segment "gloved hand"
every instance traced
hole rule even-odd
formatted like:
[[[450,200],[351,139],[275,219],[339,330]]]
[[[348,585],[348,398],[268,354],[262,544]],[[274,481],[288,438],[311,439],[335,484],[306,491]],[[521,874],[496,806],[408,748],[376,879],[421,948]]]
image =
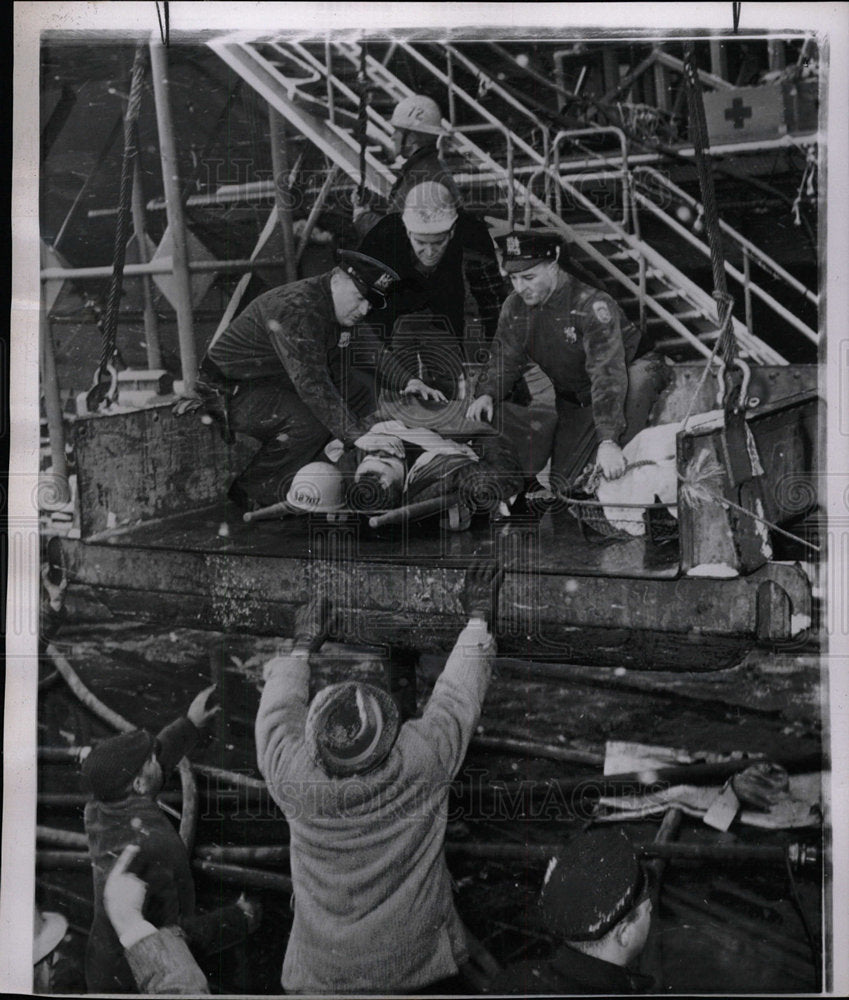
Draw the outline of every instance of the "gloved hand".
[[[505,570],[493,562],[477,559],[467,569],[461,602],[469,618],[483,618],[489,625],[494,621],[499,591]]]
[[[605,440],[600,443],[597,454],[596,463],[607,480],[614,480],[620,478],[626,470],[626,461],[622,450],[618,444],[611,440]]]
[[[311,652],[317,652],[327,637],[330,628],[333,606],[329,598],[321,594],[316,594],[296,612],[293,649],[305,649]]]
[[[779,765],[764,761],[752,765],[734,776],[731,781],[731,786],[742,804],[763,811],[767,811],[788,792],[789,778],[786,770]]]
[[[211,708],[207,707],[210,698],[213,694],[217,685],[213,684],[198,693],[193,700],[186,714],[190,721],[199,729],[203,727],[209,723],[215,715],[221,711],[221,704],[217,705]]]

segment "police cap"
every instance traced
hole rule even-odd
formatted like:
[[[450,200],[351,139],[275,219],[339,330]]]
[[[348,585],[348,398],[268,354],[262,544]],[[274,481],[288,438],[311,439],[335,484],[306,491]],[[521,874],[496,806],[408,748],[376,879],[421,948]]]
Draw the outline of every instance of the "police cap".
[[[381,308],[386,305],[385,295],[399,278],[398,273],[381,261],[358,252],[347,250],[337,250],[336,261],[341,270],[352,279],[360,291],[374,307]]]
[[[523,271],[539,263],[558,259],[562,251],[562,238],[558,233],[543,231],[522,231],[514,230],[496,239],[502,255],[502,263],[504,270],[508,273]]]

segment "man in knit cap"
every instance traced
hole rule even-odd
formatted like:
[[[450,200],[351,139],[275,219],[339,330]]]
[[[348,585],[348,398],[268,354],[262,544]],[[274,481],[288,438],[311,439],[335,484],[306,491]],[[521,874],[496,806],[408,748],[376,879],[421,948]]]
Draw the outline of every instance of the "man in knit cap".
[[[287,993],[369,993],[454,992],[462,986],[457,974],[475,948],[455,908],[444,853],[449,787],[460,767],[481,712],[495,650],[492,627],[500,575],[493,566],[475,565],[467,571],[462,602],[468,619],[421,715],[402,723],[392,696],[375,686],[355,681],[330,685],[309,701],[310,653],[319,649],[327,632],[331,609],[328,600],[315,597],[297,616],[293,650],[266,663],[265,682],[256,722],[257,761],[273,798],[289,820],[294,917],[280,980]]]
[[[488,992],[500,994],[591,994],[614,995],[645,992],[651,984],[649,977],[628,970],[647,944],[652,908],[647,874],[639,863],[629,837],[620,829],[607,828],[579,834],[549,863],[539,898],[529,921],[540,926],[561,943],[554,953],[545,958],[517,963],[491,979]]]
[[[111,868],[127,844],[139,845],[136,872],[150,886],[143,915],[155,927],[181,927],[192,946],[202,952],[212,952],[243,939],[257,918],[254,905],[241,897],[236,903],[200,917],[195,915],[195,892],[188,853],[178,833],[155,800],[179,760],[193,749],[200,731],[221,708],[208,706],[214,685],[197,694],[185,715],[168,725],[155,737],[145,730],[135,730],[107,739],[93,748],[82,763],[82,777],[92,797],[85,807],[84,822],[93,869],[94,917],[86,952],[86,982],[90,993],[134,993],[137,989],[121,944],[104,909],[103,892]]]

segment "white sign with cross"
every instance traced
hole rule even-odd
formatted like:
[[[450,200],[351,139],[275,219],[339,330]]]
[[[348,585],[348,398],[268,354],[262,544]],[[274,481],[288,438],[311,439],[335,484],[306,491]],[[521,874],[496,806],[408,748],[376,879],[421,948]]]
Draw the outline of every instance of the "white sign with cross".
[[[779,85],[762,85],[764,86],[725,89],[704,93],[704,104],[709,136],[711,145],[779,138],[787,132],[782,91]]]

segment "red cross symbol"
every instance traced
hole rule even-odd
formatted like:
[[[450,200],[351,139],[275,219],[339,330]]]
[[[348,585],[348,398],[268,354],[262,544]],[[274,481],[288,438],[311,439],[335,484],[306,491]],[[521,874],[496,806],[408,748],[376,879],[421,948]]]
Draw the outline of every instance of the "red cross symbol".
[[[752,117],[753,112],[751,107],[743,107],[743,98],[737,97],[733,100],[731,107],[725,110],[724,115],[725,120],[732,121],[735,129],[743,128],[745,120]]]

